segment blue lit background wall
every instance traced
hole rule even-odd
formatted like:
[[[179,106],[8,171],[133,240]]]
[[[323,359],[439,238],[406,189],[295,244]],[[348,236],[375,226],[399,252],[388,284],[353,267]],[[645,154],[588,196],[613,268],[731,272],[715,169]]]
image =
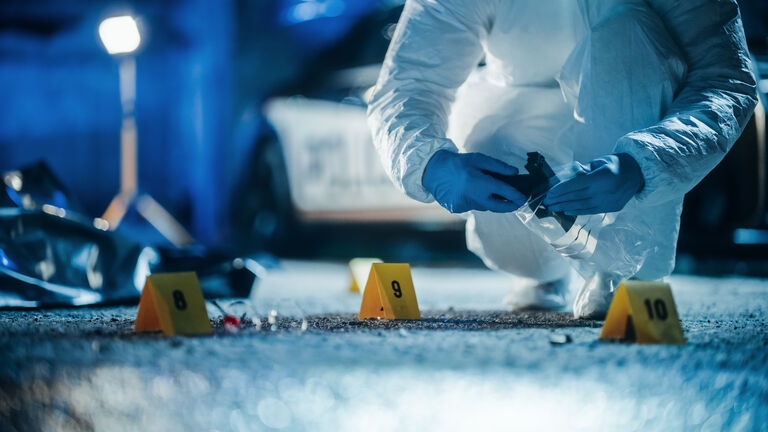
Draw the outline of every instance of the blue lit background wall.
[[[254,109],[264,97],[304,72],[302,68],[318,51],[345,33],[358,17],[380,3],[373,1],[278,1],[190,0],[117,2],[77,0],[63,1],[37,1],[9,0],[0,5],[0,170],[9,170],[43,158],[94,216],[101,214],[119,187],[120,110],[117,62],[107,54],[98,39],[97,28],[101,18],[127,12],[140,18],[143,43],[137,55],[137,95],[136,106],[139,142],[140,187],[172,211],[204,244],[217,245],[227,241],[227,211],[233,180],[246,169],[247,156],[261,131]]]
[[[232,154],[230,135],[232,82],[232,1],[187,1],[134,3],[126,5],[101,2],[14,2],[3,5],[3,16],[15,19],[4,26],[0,40],[0,94],[4,95],[0,118],[0,169],[9,169],[43,158],[83,202],[92,215],[100,214],[118,189],[120,112],[117,62],[107,54],[99,42],[96,31],[100,20],[109,15],[131,13],[141,18],[143,42],[137,57],[137,94],[136,107],[139,138],[140,185],[183,219],[203,241],[213,242],[221,235],[221,201],[225,196],[227,174],[236,155]]]

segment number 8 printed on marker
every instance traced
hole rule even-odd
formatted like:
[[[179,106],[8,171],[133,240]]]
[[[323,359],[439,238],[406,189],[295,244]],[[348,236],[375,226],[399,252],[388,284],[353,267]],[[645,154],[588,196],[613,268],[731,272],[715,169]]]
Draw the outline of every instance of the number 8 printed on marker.
[[[179,290],[174,290],[173,292],[174,304],[177,309],[182,311],[186,309],[187,307],[187,303],[182,292]]]

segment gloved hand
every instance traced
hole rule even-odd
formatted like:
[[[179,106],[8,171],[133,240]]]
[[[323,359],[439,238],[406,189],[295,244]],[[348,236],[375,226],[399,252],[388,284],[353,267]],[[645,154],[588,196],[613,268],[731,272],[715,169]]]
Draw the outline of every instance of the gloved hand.
[[[574,177],[558,184],[548,191],[543,202],[552,212],[563,212],[567,215],[585,215],[620,211],[644,186],[644,179],[638,163],[627,153],[619,153],[602,157],[591,161],[588,167],[581,165],[578,174]]]
[[[480,153],[459,154],[445,150],[440,150],[434,154],[427,164],[424,173],[422,181],[424,186],[443,207],[453,213],[461,213],[472,210],[499,212],[511,212],[522,206],[527,198],[510,185],[491,176],[488,172],[493,172],[504,175],[514,175],[518,173],[518,169],[499,160]]]

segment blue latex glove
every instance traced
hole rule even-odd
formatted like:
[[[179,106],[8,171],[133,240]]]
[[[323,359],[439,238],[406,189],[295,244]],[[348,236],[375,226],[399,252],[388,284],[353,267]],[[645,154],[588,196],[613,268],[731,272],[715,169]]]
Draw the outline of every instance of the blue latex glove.
[[[434,154],[427,164],[422,181],[424,186],[443,207],[453,213],[461,213],[472,210],[499,212],[511,212],[522,206],[527,198],[510,185],[491,176],[488,172],[493,172],[504,175],[514,175],[518,173],[518,169],[499,160],[480,153],[459,154],[445,150],[440,150]]]
[[[548,191],[543,202],[552,212],[563,212],[567,215],[585,215],[620,211],[644,186],[644,179],[638,163],[627,153],[619,153],[602,157],[591,161],[588,167],[581,165],[578,174],[574,177],[558,184]]]

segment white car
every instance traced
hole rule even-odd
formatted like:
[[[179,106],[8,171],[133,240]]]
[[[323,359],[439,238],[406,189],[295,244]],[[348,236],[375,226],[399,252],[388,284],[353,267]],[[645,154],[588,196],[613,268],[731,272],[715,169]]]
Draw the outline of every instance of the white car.
[[[261,113],[274,133],[259,142],[250,180],[240,191],[241,207],[234,212],[237,230],[251,233],[252,241],[276,242],[288,236],[297,225],[352,223],[361,224],[398,224],[424,231],[459,230],[463,228],[463,219],[446,211],[436,203],[424,204],[408,197],[391,183],[384,170],[373,144],[366,120],[365,98],[375,82],[380,64],[339,71],[329,85],[339,101],[298,96],[272,98],[263,105]]]
[[[299,218],[306,221],[328,220],[378,222],[409,222],[422,224],[455,222],[457,218],[435,203],[425,204],[411,199],[393,185],[385,173],[373,144],[366,122],[365,107],[297,97],[272,99],[266,104],[264,112],[275,131],[282,147],[293,206]]]

